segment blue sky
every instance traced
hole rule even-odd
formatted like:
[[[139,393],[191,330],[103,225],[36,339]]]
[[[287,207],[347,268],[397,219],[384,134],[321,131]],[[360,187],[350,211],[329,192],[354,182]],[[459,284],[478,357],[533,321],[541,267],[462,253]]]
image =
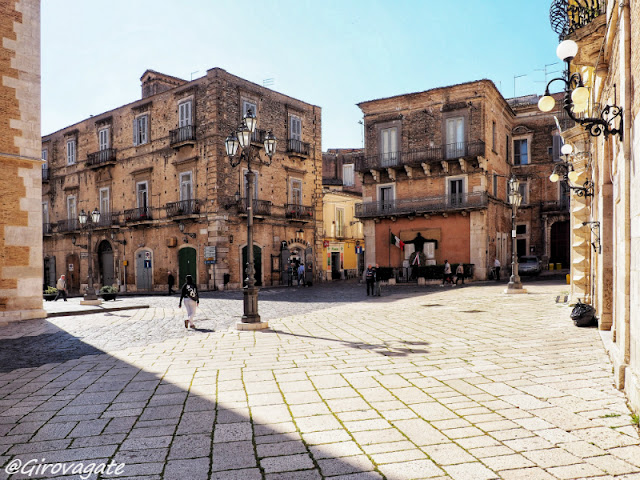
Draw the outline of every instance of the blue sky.
[[[484,78],[492,79],[506,98],[514,96],[514,75],[526,75],[516,80],[515,96],[544,92],[544,66],[558,61],[554,51],[559,40],[548,24],[549,1],[493,0],[385,0],[319,0],[313,1],[265,0],[250,2],[219,0],[111,0],[107,3],[82,0],[43,0],[42,5],[42,134],[46,134],[140,98],[140,77],[148,68],[189,80],[204,75],[206,70],[216,66],[261,85],[265,79],[273,79],[272,89],[322,107],[323,149],[362,147],[361,112],[355,104],[363,101]],[[547,66],[548,71],[558,73],[561,64]]]

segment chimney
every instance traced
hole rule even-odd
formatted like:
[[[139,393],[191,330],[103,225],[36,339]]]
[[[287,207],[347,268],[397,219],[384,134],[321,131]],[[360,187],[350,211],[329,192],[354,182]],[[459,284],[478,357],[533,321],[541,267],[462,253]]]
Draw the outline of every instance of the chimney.
[[[142,95],[143,99],[153,95],[155,95],[187,83],[187,81],[182,79],[151,70],[147,70],[141,77]]]

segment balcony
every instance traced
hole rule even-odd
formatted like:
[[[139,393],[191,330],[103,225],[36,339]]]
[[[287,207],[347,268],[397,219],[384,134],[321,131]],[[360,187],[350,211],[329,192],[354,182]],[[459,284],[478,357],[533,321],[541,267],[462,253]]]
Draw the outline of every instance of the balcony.
[[[192,199],[169,203],[165,205],[166,212],[168,217],[199,215],[201,206],[199,200]]]
[[[53,224],[49,223],[43,223],[43,235],[51,235],[53,232]]]
[[[76,217],[71,219],[66,219],[57,221],[56,228],[59,233],[63,233],[76,231],[80,229],[79,226],[79,221]]]
[[[285,204],[285,214],[286,218],[294,219],[299,220],[305,221],[309,221],[313,219],[313,207],[296,204]]]
[[[360,157],[356,159],[355,167],[358,172],[367,172],[373,170],[381,170],[390,168],[417,167],[428,165],[437,164],[444,161],[456,161],[462,158],[468,160],[485,154],[485,145],[483,141],[475,140],[477,141],[455,143],[398,152],[382,153]]]
[[[433,197],[427,197],[408,199],[401,199],[384,202],[368,202],[355,205],[355,216],[359,218],[387,217],[396,216],[411,216],[435,213],[463,211],[481,209],[486,208],[488,201],[488,196],[486,192],[476,192],[467,194]]]
[[[341,178],[326,177],[322,177],[322,185],[333,186],[342,186],[343,182]]]
[[[264,140],[267,132],[265,130],[259,129],[258,130],[257,127],[251,135],[251,142],[257,144],[262,145],[264,144]]]
[[[42,167],[42,182],[44,183],[49,182],[50,178],[50,169],[47,167]]]
[[[558,34],[561,40],[567,37],[582,28],[587,26],[592,23],[601,15],[606,13],[606,0],[576,0],[569,2],[566,0],[554,0],[550,8],[550,21],[552,29]]]
[[[191,145],[195,144],[196,136],[196,129],[195,125],[186,125],[176,129],[170,131],[170,146],[176,148],[184,145],[191,144]]]
[[[564,201],[560,201],[542,202],[541,205],[541,213],[569,213],[570,202],[568,198]]]
[[[95,224],[93,224],[94,228],[109,228],[113,226],[120,226],[120,216],[121,216],[119,212],[102,212],[99,221]],[[91,222],[90,217],[89,218],[88,222]]]
[[[271,211],[272,201],[267,201],[254,199],[252,207],[253,207],[253,216],[267,216],[271,215]],[[237,204],[239,214],[248,214],[248,203],[246,198],[241,198]]]
[[[90,154],[87,157],[87,161],[86,166],[92,168],[97,168],[108,165],[114,165],[116,162],[116,149],[111,148],[107,148]]]
[[[140,207],[137,208],[125,210],[123,214],[125,222],[131,223],[136,222],[142,222],[154,219],[153,218],[152,211],[151,207]]]
[[[287,153],[302,156],[309,156],[310,148],[310,144],[297,139],[288,139],[287,144]]]

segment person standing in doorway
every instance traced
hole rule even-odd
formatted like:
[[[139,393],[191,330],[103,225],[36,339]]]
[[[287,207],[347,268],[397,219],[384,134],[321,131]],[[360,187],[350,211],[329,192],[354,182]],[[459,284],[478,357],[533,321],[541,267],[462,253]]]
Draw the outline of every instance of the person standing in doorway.
[[[305,279],[305,268],[303,263],[300,263],[297,273],[298,273],[298,288],[302,282],[302,286],[306,286]]]
[[[497,257],[496,257],[494,261],[494,272],[496,281],[500,281],[500,274],[501,264]]]
[[[182,288],[179,303],[179,308],[181,308],[183,300],[186,308],[187,316],[188,316],[184,323],[186,329],[190,326],[195,330],[195,325],[193,321],[196,312],[196,308],[199,304],[199,298],[197,286],[195,284],[191,275],[187,275],[185,279],[185,283]]]
[[[67,287],[66,278],[64,274],[62,274],[58,280],[56,284],[56,287],[58,291],[54,300],[56,302],[61,295],[63,299],[66,303],[67,299]]]
[[[379,264],[376,264],[374,268],[374,296],[381,296],[381,287],[379,271]]]
[[[175,279],[171,271],[168,271],[168,293],[170,296],[173,292],[173,287],[175,283]]]

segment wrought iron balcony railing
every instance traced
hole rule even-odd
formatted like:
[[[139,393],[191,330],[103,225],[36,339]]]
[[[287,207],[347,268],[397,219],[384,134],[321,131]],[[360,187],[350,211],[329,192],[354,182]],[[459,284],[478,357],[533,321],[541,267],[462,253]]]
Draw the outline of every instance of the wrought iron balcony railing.
[[[579,29],[588,25],[601,15],[606,13],[606,0],[554,0],[551,5],[549,14],[552,30],[556,32],[561,40]]]
[[[467,158],[481,156],[485,154],[485,145],[483,141],[477,140],[476,141],[456,143],[410,150],[387,153],[380,153],[356,158],[355,166],[356,170],[362,172],[364,171],[407,166],[418,166],[423,163],[434,163],[446,160],[456,160],[460,158]]]
[[[50,169],[47,167],[42,167],[42,182],[48,182],[50,179]]]
[[[181,144],[187,142],[192,142],[196,140],[196,130],[195,125],[187,125],[170,131],[170,146]]]
[[[313,207],[296,204],[285,204],[285,217],[290,218],[304,220],[311,220],[313,217]]]
[[[541,212],[568,212],[570,204],[569,199],[562,201],[541,202]]]
[[[264,144],[264,140],[266,135],[266,131],[261,129],[256,128],[252,134],[251,135],[251,141],[252,143],[256,143],[262,145]]]
[[[57,221],[57,231],[61,233],[76,231],[80,229],[79,219],[75,218],[70,219],[66,219]]]
[[[368,202],[355,205],[355,216],[359,218],[389,216],[406,216],[431,213],[483,208],[487,206],[488,202],[488,196],[486,192],[476,192],[472,193],[434,197],[428,197],[408,199],[400,199],[382,202]]]
[[[148,220],[152,220],[153,216],[151,207],[138,207],[140,208],[129,209],[124,211],[123,216],[125,222],[136,222]]]
[[[108,228],[108,227],[120,225],[120,212],[102,212],[99,220],[97,223],[93,224],[94,228]],[[89,216],[88,222],[92,223]]]
[[[166,212],[168,217],[171,217],[185,215],[196,215],[200,213],[201,204],[199,200],[195,199],[189,199],[176,202],[167,203],[165,206]]]
[[[116,161],[116,149],[111,148],[107,148],[93,153],[88,154],[87,159],[87,165],[92,167],[115,163]]]
[[[252,205],[254,215],[263,216],[267,216],[271,215],[271,210],[272,202],[270,201],[260,200],[254,199]],[[248,210],[248,203],[246,198],[241,198],[237,204],[238,208],[238,213],[246,214]]]
[[[292,153],[297,153],[303,155],[309,155],[310,149],[310,144],[297,139],[288,139],[287,144],[287,152]]]
[[[343,180],[339,178],[329,177],[323,177],[322,180],[322,185],[343,185]]]
[[[51,235],[53,230],[53,225],[50,223],[43,223],[43,235]]]

